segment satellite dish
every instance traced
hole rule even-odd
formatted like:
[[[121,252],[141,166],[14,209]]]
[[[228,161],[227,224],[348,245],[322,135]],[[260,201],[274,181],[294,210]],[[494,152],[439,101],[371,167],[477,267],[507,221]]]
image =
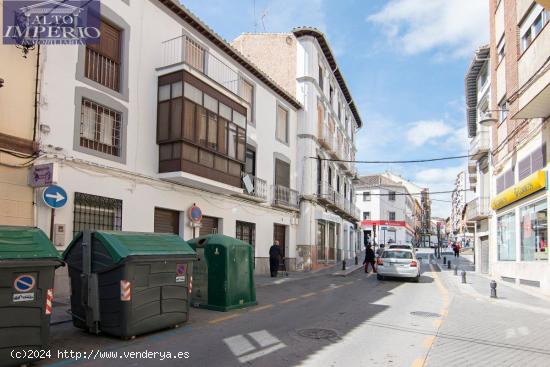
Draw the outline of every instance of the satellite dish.
[[[250,174],[245,174],[247,175],[243,176],[242,181],[248,194],[252,194],[254,191],[254,187]]]

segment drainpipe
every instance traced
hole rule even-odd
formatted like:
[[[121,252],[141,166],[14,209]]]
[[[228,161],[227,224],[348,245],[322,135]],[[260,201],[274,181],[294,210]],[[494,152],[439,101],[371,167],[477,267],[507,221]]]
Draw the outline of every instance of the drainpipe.
[[[33,123],[34,121],[33,132],[33,138],[32,140],[34,144],[36,141],[37,130],[38,116],[39,94],[39,79],[40,57],[40,44],[38,44],[37,47],[36,73],[35,76],[35,91],[34,112],[34,116]]]

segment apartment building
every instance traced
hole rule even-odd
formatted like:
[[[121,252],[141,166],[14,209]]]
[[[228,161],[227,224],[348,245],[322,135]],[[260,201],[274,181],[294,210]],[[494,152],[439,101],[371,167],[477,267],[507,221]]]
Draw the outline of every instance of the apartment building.
[[[32,187],[28,186],[29,166],[37,151],[37,146],[34,142],[36,130],[35,119],[36,109],[35,104],[37,89],[36,79],[38,66],[37,61],[38,48],[29,50],[25,54],[22,49],[12,45],[5,45],[0,48],[0,177],[0,225],[11,225],[30,226],[34,225],[34,193]],[[2,9],[0,9],[0,30],[2,26]]]
[[[548,212],[547,171],[548,154],[547,147],[550,134],[547,122],[550,115],[550,42],[549,11],[533,0],[491,0],[490,5],[490,30],[491,114],[482,122],[491,126],[491,159],[493,174],[491,178],[491,208],[495,211],[490,220],[490,233],[489,272],[499,280],[537,289],[550,294],[550,266],[548,254],[547,216]]]
[[[417,199],[410,194],[409,187],[415,185],[411,183],[405,184],[403,179],[388,172],[380,174],[369,175],[360,177],[359,182],[355,187],[359,198],[358,205],[362,215],[361,225],[362,235],[362,244],[366,244],[373,241],[377,244],[394,243],[416,242],[415,225],[416,227],[415,210]],[[411,193],[419,193],[419,190]]]
[[[466,199],[466,176],[464,171],[457,173],[454,185],[455,187],[451,195],[451,229],[453,234],[457,236],[462,232],[463,220],[463,212],[465,207]]]
[[[268,251],[274,240],[280,241],[289,271],[295,269],[297,224],[299,207],[296,153],[299,102],[178,2],[170,0],[127,1],[105,0],[101,2],[101,40],[98,45],[76,46],[48,46],[43,48],[42,90],[40,103],[41,147],[47,155],[40,161],[55,163],[57,183],[68,192],[68,204],[55,212],[54,225],[64,227],[66,235],[60,243],[68,244],[76,232],[89,228],[115,230],[176,233],[185,239],[211,233],[221,233],[244,240],[254,247],[256,273],[268,273]],[[50,210],[41,204],[38,210],[38,225],[48,233],[50,227]],[[194,225],[189,213],[191,208],[199,208],[202,213],[201,225]]]
[[[476,51],[465,76],[465,97],[468,135],[470,139],[468,169],[468,180],[470,189],[474,192],[474,198],[466,203],[464,217],[465,223],[471,225],[467,228],[475,227],[475,238],[473,239],[476,259],[476,270],[488,274],[489,264],[489,216],[490,180],[492,173],[492,168],[489,162],[489,127],[480,124],[490,110],[491,94],[490,82],[491,78],[490,61],[490,45],[483,45]]]
[[[270,75],[304,106],[298,111],[297,150],[296,163],[299,174],[297,183],[301,196],[297,251],[297,267],[304,270],[318,268],[337,260],[353,258],[359,246],[357,239],[357,223],[360,219],[359,211],[355,205],[354,179],[356,175],[354,163],[356,150],[356,134],[362,123],[357,108],[325,35],[315,28],[299,28],[287,33],[265,33],[243,34],[233,41],[234,46]]]

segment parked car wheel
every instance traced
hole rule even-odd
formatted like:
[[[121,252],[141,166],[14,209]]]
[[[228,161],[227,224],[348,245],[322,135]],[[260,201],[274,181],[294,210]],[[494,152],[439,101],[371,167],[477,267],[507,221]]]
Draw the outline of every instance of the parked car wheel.
[[[379,280],[383,280],[384,278],[382,275],[378,274],[377,275],[377,279]]]
[[[412,280],[414,283],[418,283],[420,278],[420,275],[418,275],[418,276],[412,279]]]

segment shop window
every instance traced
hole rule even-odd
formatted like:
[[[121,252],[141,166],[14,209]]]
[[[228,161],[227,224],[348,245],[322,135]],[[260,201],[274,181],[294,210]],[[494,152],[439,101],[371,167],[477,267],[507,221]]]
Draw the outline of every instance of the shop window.
[[[520,218],[521,222],[520,226],[521,236],[521,260],[524,261],[548,260],[548,252],[547,219],[547,204],[545,199],[536,203],[529,205],[520,208]]]
[[[497,236],[498,258],[499,261],[516,261],[516,238],[515,213],[511,212],[501,216],[497,218]]]

